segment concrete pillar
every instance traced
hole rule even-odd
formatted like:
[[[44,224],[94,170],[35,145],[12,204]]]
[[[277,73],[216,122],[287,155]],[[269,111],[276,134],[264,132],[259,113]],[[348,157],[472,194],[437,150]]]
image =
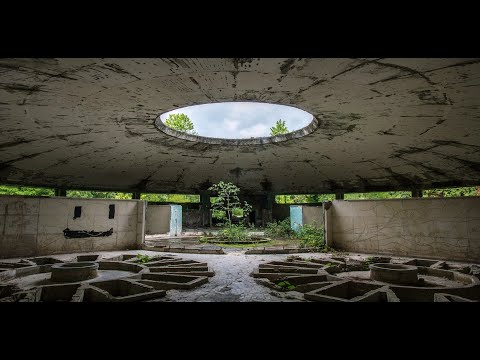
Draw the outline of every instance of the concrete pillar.
[[[344,193],[336,193],[335,195],[335,199],[338,200],[343,200],[344,198]]]
[[[272,222],[273,214],[273,205],[275,201],[275,194],[268,192],[264,197],[262,203],[262,226],[265,227],[267,223]]]
[[[202,220],[202,226],[212,226],[211,205],[210,197],[210,193],[207,191],[200,191],[201,214]]]
[[[423,191],[420,189],[412,189],[412,198],[421,198],[423,195]]]
[[[139,192],[133,192],[132,195],[132,199],[140,199],[141,197],[141,193]]]
[[[332,212],[331,208],[332,208],[332,201],[328,201],[323,203],[324,225],[324,235],[325,245],[332,247],[333,241],[333,233],[332,229],[333,223]]]
[[[274,195],[269,193],[265,194],[252,195],[251,194],[247,195],[240,194],[239,196],[241,204],[245,201],[249,203],[252,207],[252,211],[249,216],[249,222],[253,223],[257,226],[265,226],[266,223],[271,221],[272,212],[274,197]]]
[[[54,196],[61,196],[66,197],[66,189],[61,189],[57,188],[55,189],[54,190]]]

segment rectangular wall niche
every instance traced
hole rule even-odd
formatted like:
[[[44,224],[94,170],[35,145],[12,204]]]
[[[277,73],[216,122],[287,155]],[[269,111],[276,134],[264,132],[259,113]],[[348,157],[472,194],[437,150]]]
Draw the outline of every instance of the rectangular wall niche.
[[[82,207],[80,206],[75,206],[74,211],[74,215],[73,219],[79,218],[81,217]]]
[[[114,219],[115,213],[115,206],[116,205],[112,204],[110,205],[109,206],[109,217],[107,218],[111,219]]]

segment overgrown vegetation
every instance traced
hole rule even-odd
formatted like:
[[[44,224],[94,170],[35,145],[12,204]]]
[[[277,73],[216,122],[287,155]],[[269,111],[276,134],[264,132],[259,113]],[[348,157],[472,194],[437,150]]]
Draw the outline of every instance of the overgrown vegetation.
[[[327,252],[334,250],[325,245],[323,226],[319,226],[316,224],[306,224],[302,226],[299,226],[297,231],[292,230],[290,226],[290,220],[288,217],[287,219],[277,222],[268,223],[265,230],[265,235],[272,238],[286,238],[299,240],[299,247],[304,248],[313,248],[318,251]]]
[[[82,198],[98,198],[119,199],[132,199],[132,193],[110,192],[89,191],[77,190],[68,190],[67,193],[67,197]]]
[[[232,218],[234,215],[244,218],[250,213],[252,209],[251,205],[244,201],[242,205],[240,201],[238,195],[241,189],[232,183],[220,181],[220,182],[211,186],[208,190],[215,192],[217,195],[212,204],[213,213],[218,217],[224,219],[224,222],[220,224],[221,228],[219,236],[222,240],[228,243],[233,242],[242,242],[250,239],[247,229],[244,224],[232,224]],[[224,214],[224,217],[219,214],[219,212]]]
[[[226,183],[227,182],[220,181],[220,182],[211,186],[208,190],[212,191],[218,194],[213,203],[212,204],[212,209],[222,211],[226,214],[226,224],[232,224],[232,216],[234,210],[239,211],[245,216],[249,214],[252,209],[251,205],[244,201],[243,205],[239,200],[238,193],[240,192],[240,188],[230,182]]]
[[[200,203],[200,195],[175,194],[150,194],[144,193],[140,195],[142,200],[146,200],[152,202],[161,202],[182,203]]]
[[[480,186],[467,187],[442,188],[423,190],[423,197],[451,197],[474,196],[480,196]],[[285,204],[318,203],[326,201],[332,201],[336,198],[334,194],[306,194],[302,195],[276,195],[275,198],[276,203]],[[23,186],[0,185],[0,195],[42,196],[54,196],[54,189]],[[170,194],[153,194],[141,193],[141,199],[153,202],[192,203],[200,203],[200,195]],[[411,192],[407,191],[393,191],[390,192],[350,193],[344,195],[345,200],[364,200],[402,198],[411,198]],[[131,199],[132,193],[92,191],[90,190],[67,190],[67,197],[90,198]],[[226,218],[225,213],[219,210],[214,209],[212,216],[216,218]],[[232,212],[235,216],[241,216],[242,209],[233,209]]]
[[[137,254],[136,257],[136,262],[141,263],[146,263],[152,260],[152,258],[151,257],[147,255]]]
[[[291,204],[312,203],[319,203],[325,201],[331,201],[335,200],[335,194],[306,194],[302,195],[275,195],[275,202],[281,204]]]
[[[16,186],[0,185],[0,195],[11,195],[34,196],[54,196],[54,189],[44,188],[26,187],[20,186]]]
[[[358,200],[381,199],[396,199],[411,198],[411,191],[391,191],[389,192],[380,192],[358,193],[348,193],[344,194],[344,200]]]
[[[295,289],[295,285],[292,284],[288,281],[281,281],[275,284],[280,287],[284,290],[293,290]]]
[[[473,196],[480,196],[480,186],[476,187],[465,187],[445,188],[431,189],[423,191],[423,197],[450,197]]]
[[[246,241],[250,239],[247,229],[243,224],[231,224],[225,223],[227,224],[222,225],[221,229],[219,233],[220,238],[227,243],[230,242],[239,242]]]
[[[267,224],[265,230],[265,235],[269,237],[276,238],[290,238],[295,235],[295,233],[291,228],[290,219],[289,217],[281,221],[275,221]]]
[[[299,227],[299,229],[296,233],[295,237],[300,240],[299,246],[302,248],[314,248],[318,250],[323,249],[324,245],[324,240],[323,227],[309,224],[304,225]]]
[[[194,130],[194,126],[189,117],[185,114],[181,113],[176,113],[178,114],[169,114],[168,118],[164,121],[165,125],[173,129],[190,134],[195,135],[197,135],[196,131]]]
[[[438,188],[434,189],[423,190],[423,197],[450,197],[473,196],[480,196],[480,186],[474,186],[472,187]],[[276,203],[285,204],[319,203],[325,201],[331,201],[335,200],[335,194],[305,194],[301,195],[276,195],[275,199]],[[359,200],[392,199],[400,199],[411,198],[411,191],[389,191],[387,192],[352,193],[344,193],[344,200]]]

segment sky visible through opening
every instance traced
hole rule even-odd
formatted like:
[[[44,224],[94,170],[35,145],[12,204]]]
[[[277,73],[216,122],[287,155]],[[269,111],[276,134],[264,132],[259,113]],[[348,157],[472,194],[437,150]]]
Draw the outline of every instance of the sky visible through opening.
[[[270,136],[270,128],[275,125],[276,121],[280,119],[285,121],[286,126],[290,132],[300,129],[308,125],[313,119],[312,115],[302,110],[288,106],[255,102],[226,102],[224,103],[219,103],[196,105],[175,110],[163,114],[159,117],[163,122],[167,119],[169,114],[182,113],[188,116],[194,125],[194,130],[201,136],[219,138],[238,139],[256,137],[266,137]]]

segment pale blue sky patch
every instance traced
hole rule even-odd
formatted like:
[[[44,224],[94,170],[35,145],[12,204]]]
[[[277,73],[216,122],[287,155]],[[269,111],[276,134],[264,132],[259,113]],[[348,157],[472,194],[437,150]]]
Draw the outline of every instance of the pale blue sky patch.
[[[275,125],[276,121],[280,119],[284,120],[289,131],[294,131],[302,128],[309,124],[312,120],[312,115],[302,110],[292,107],[280,105],[256,102],[227,102],[223,103],[218,103],[197,105],[170,111],[161,115],[161,120],[165,121],[170,113],[184,113],[190,118],[198,135],[203,136],[219,138],[245,138],[270,136],[270,128]]]

